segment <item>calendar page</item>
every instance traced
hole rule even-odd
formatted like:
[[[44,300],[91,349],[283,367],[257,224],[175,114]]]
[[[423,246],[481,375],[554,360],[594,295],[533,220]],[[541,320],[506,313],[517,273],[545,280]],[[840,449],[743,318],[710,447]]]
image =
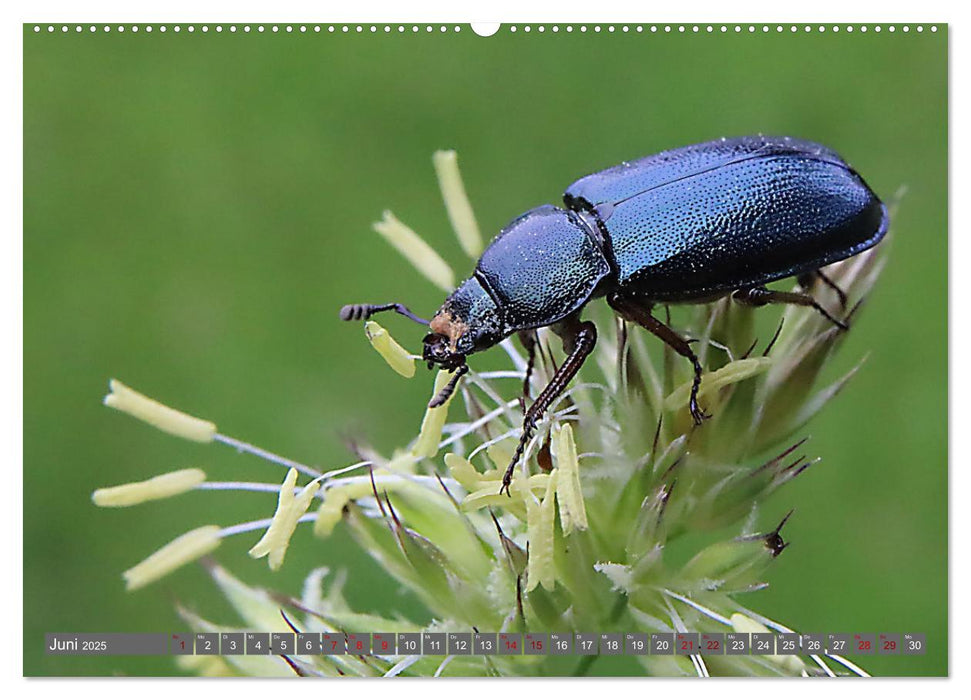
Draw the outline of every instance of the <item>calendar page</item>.
[[[330,22],[27,21],[23,26],[23,673],[27,676],[412,677],[883,677],[948,675],[948,27],[947,23]]]

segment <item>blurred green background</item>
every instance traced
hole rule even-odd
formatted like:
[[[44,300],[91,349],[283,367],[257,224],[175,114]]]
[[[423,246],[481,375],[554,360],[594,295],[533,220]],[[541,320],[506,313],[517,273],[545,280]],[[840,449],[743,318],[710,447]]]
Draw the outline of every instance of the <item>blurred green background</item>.
[[[896,217],[889,266],[831,373],[843,373],[867,352],[870,359],[848,388],[810,427],[811,451],[824,461],[770,501],[765,518],[797,508],[785,531],[794,544],[771,570],[771,586],[743,602],[802,631],[926,632],[926,656],[858,658],[874,674],[947,674],[947,32],[734,34],[507,32],[481,39],[464,26],[459,33],[326,34],[133,33],[24,33],[24,674],[177,674],[169,658],[79,658],[43,656],[44,631],[177,631],[185,628],[172,610],[176,600],[222,622],[236,621],[201,569],[191,566],[133,595],[125,592],[120,573],[181,532],[206,523],[225,525],[271,514],[275,497],[198,492],[133,509],[98,510],[89,502],[92,489],[197,465],[216,479],[280,481],[283,472],[225,448],[176,440],[100,405],[109,376],[218,424],[222,431],[309,463],[333,468],[353,461],[342,437],[362,437],[386,453],[414,436],[431,379],[399,380],[368,348],[358,327],[339,323],[335,312],[345,302],[399,300],[430,314],[442,297],[371,231],[370,224],[388,207],[443,253],[461,275],[469,269],[449,230],[429,157],[436,148],[455,147],[481,227],[488,235],[534,204],[556,201],[573,178],[621,161],[687,143],[760,131],[819,140],[843,154],[886,201],[907,186]],[[360,609],[418,611],[340,529],[324,542],[300,530],[279,574],[245,555],[258,534],[230,539],[218,551],[219,560],[247,581],[294,591],[313,566],[350,567],[349,601]],[[385,320],[401,341],[416,349],[420,332],[405,321]]]

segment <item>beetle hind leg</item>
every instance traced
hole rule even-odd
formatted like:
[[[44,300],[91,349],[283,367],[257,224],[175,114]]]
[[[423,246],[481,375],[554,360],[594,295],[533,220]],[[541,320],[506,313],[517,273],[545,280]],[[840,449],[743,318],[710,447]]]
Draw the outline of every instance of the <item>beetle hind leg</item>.
[[[711,416],[700,407],[697,399],[703,372],[700,360],[691,348],[689,342],[664,323],[654,317],[651,312],[652,305],[641,300],[611,294],[607,300],[609,305],[623,318],[644,328],[660,339],[677,353],[692,362],[694,374],[689,403],[689,410],[696,425],[700,425],[703,421]]]
[[[815,281],[818,279],[835,293],[843,310],[847,309],[848,300],[847,296],[843,289],[838,285],[829,277],[820,270],[810,271],[797,276],[797,283],[806,293],[810,293],[814,286]]]
[[[835,325],[844,331],[849,329],[847,323],[836,318],[831,314],[809,294],[798,292],[789,292],[770,290],[761,286],[736,290],[731,297],[739,303],[757,307],[772,303],[790,304],[811,307]]]

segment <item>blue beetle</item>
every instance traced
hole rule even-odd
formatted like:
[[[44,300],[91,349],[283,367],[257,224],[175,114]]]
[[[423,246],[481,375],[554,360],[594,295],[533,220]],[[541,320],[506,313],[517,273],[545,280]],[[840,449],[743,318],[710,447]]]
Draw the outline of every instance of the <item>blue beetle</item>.
[[[705,303],[730,294],[737,302],[757,306],[779,302],[813,307],[840,328],[847,328],[808,293],[767,290],[765,283],[797,275],[803,282],[816,276],[833,285],[818,269],[864,251],[879,242],[888,229],[888,210],[863,180],[837,153],[819,144],[794,138],[757,135],[712,141],[671,150],[619,165],[581,178],[566,189],[563,208],[543,204],[509,223],[485,250],[472,275],[453,291],[430,321],[422,319],[400,304],[348,305],[341,310],[342,320],[365,319],[376,312],[393,310],[431,328],[424,340],[423,359],[455,374],[429,406],[441,405],[454,391],[460,378],[468,371],[467,356],[493,346],[515,333],[548,326],[562,339],[567,357],[547,385],[525,413],[521,440],[502,482],[508,493],[513,470],[542,415],[573,378],[597,342],[594,323],[580,320],[581,309],[591,300],[602,296],[623,319],[644,327],[692,363],[695,374],[688,407],[696,425],[708,417],[696,401],[703,369],[689,342],[650,313],[655,303]],[[534,343],[527,342],[531,368]]]

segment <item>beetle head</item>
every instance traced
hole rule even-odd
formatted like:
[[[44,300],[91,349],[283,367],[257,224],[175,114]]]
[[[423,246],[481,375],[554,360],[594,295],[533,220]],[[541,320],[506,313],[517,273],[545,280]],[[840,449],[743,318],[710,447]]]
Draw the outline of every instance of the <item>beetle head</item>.
[[[436,365],[446,370],[453,370],[465,363],[465,354],[451,351],[449,337],[436,333],[430,333],[424,337],[423,359],[427,362],[430,370]]]
[[[431,366],[438,365],[445,369],[452,370],[465,363],[466,355],[489,348],[499,342],[502,338],[499,310],[492,298],[473,276],[451,293],[429,324],[431,331],[424,339],[423,357]]]

